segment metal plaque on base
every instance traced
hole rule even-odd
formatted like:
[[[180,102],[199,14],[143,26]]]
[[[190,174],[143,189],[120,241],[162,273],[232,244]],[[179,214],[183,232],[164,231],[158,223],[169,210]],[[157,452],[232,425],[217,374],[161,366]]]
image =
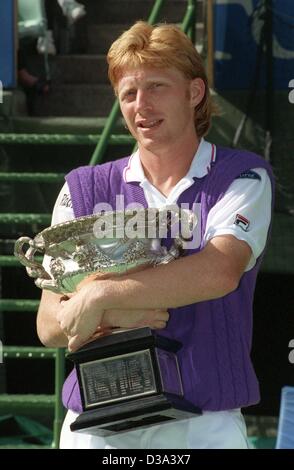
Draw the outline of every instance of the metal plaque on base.
[[[183,419],[200,414],[200,410],[185,400],[180,371],[176,353],[181,347],[181,343],[157,334],[149,328],[141,328],[121,331],[99,339],[85,346],[75,353],[69,354],[68,358],[75,362],[84,412],[71,424],[71,430],[105,436],[176,420]]]

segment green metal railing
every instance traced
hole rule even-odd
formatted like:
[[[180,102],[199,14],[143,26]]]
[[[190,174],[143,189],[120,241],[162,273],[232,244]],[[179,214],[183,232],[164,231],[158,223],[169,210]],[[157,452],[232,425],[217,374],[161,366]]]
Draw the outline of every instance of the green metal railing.
[[[8,358],[37,359],[56,359],[57,350],[52,348],[38,347],[33,347],[7,346],[3,348],[3,357]]]
[[[65,376],[65,352],[64,348],[56,348],[17,346],[5,346],[3,349],[3,360],[12,359],[50,359],[55,361],[55,386],[53,395],[20,394],[18,395],[4,394],[0,395],[0,406],[8,410],[11,406],[20,410],[28,407],[40,410],[45,407],[54,411],[53,434],[52,448],[58,447],[62,422],[64,418],[64,409],[61,400],[61,394]],[[15,299],[0,299],[0,311],[7,312],[11,311],[16,312],[33,311],[37,311],[39,304],[39,300]],[[0,265],[2,265],[1,260],[6,257],[1,256]],[[6,260],[3,264],[6,265]]]
[[[23,311],[33,311],[37,312],[39,304],[39,300],[25,299],[0,299],[0,310],[3,311]]]
[[[47,407],[54,409],[53,438],[52,447],[57,448],[58,447],[61,428],[64,417],[64,410],[60,399],[65,375],[65,354],[63,348],[55,349],[56,348],[34,347],[7,346],[3,348],[3,360],[10,359],[50,359],[55,361],[55,387],[53,395],[35,395],[30,394],[24,395],[14,395],[6,394],[0,395],[0,405],[5,406],[6,409],[13,404],[14,408],[17,404],[19,409],[23,407],[23,406],[33,408]]]
[[[29,225],[33,224],[46,225],[46,226],[50,225],[51,219],[51,214],[44,214],[16,213],[0,213],[0,224],[29,224]]]
[[[53,183],[60,182],[64,181],[64,174],[56,173],[24,173],[10,172],[4,173],[6,172],[0,172],[0,181],[9,182],[13,181],[14,182],[22,182]]]
[[[131,135],[113,133],[120,111],[118,100],[116,99],[101,134],[76,135],[68,134],[44,134],[0,133],[0,144],[16,145],[96,145],[95,149],[90,160],[89,165],[102,163],[106,149],[110,145],[133,145],[135,141]],[[19,406],[54,406],[53,448],[58,446],[60,431],[64,415],[64,411],[61,401],[61,390],[65,374],[65,369],[64,349],[36,347],[26,347],[10,346],[4,348],[4,359],[14,358],[23,359],[50,359],[55,361],[55,395],[0,395],[0,403],[8,405],[15,402]],[[45,183],[51,183],[62,182],[64,174],[52,172],[48,173],[0,172],[0,182]],[[37,225],[46,226],[50,225],[51,219],[51,214],[10,213],[0,213],[0,224],[26,224],[36,228]],[[7,312],[37,312],[39,300],[23,299],[0,299],[0,311]],[[181,25],[182,30],[194,41],[195,37],[196,7],[196,0],[187,0],[187,9]],[[148,19],[149,24],[157,23],[165,0],[156,0]],[[0,268],[21,267],[18,261],[12,256],[1,255],[0,260]]]
[[[53,443],[53,447],[58,448],[59,444],[59,440],[62,424],[64,417],[64,409],[61,400],[62,389],[65,377],[65,350],[61,348],[56,349],[55,363],[55,398],[56,396],[54,407],[54,414],[53,437],[54,435]]]
[[[20,265],[19,261],[15,256],[7,255],[0,255],[0,267],[20,267]],[[39,256],[33,258],[38,262],[42,262],[43,257],[37,257]],[[0,310],[1,308],[1,303],[0,304]]]
[[[33,145],[95,145],[103,138],[103,131],[102,134],[75,135],[67,134],[35,134],[31,133],[27,134],[15,133],[4,133],[0,134],[0,144],[7,144],[14,145],[12,144]],[[135,141],[132,136],[123,134],[115,135],[109,135],[108,145],[124,145],[131,144]],[[105,126],[107,126],[107,122]]]

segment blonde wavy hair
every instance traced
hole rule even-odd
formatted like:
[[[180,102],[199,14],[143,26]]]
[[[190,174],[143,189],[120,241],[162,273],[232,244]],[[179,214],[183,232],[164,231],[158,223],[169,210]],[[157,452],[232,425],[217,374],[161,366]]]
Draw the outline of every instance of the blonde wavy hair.
[[[130,29],[126,31],[114,42],[110,48],[107,57],[108,67],[108,76],[115,91],[116,91],[118,83],[126,68],[136,68],[143,65],[161,68],[168,67],[174,67],[180,71],[188,79],[200,78],[204,81],[206,90],[203,99],[195,108],[195,127],[197,135],[200,138],[208,132],[210,125],[213,106],[204,65],[201,58],[190,39],[175,25],[169,24],[159,24],[154,26],[142,21],[137,21]]]

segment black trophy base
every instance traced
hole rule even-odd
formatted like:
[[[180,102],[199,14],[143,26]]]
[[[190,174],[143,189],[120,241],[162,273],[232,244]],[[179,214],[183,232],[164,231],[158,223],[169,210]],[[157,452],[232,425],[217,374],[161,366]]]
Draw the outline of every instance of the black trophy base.
[[[83,432],[104,437],[137,429],[140,429],[169,422],[190,418],[201,414],[201,411],[183,399],[165,394],[159,394],[154,396],[144,397],[134,400],[112,405],[105,406],[94,410],[89,410],[81,413],[75,421],[70,425],[71,431]]]

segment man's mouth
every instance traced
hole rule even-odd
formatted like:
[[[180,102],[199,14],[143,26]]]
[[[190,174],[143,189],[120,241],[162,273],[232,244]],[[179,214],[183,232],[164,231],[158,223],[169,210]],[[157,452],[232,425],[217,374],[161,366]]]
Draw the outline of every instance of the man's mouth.
[[[138,123],[138,127],[142,129],[150,129],[155,127],[159,125],[160,125],[163,120],[161,119],[157,120],[156,120],[140,122]]]

